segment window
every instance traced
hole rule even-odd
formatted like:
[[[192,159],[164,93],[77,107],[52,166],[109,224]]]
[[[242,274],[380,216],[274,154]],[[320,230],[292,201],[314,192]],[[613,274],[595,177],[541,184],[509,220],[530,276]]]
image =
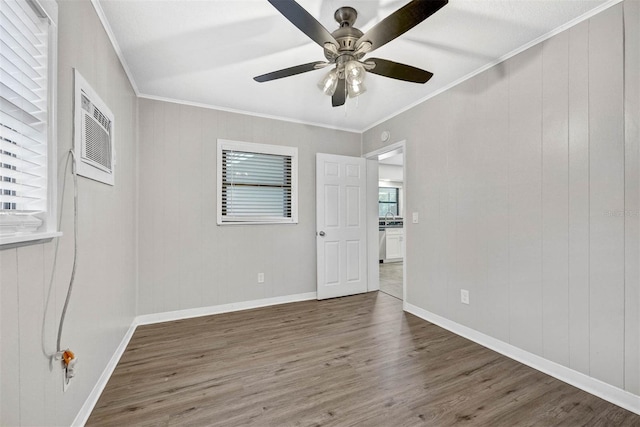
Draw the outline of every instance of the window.
[[[388,215],[399,216],[399,193],[398,188],[390,187],[379,187],[379,217],[384,217]]]
[[[55,229],[55,219],[53,189],[55,181],[55,155],[53,101],[52,96],[55,79],[56,11],[54,2],[49,2],[44,9],[34,0],[2,0],[0,8],[0,231],[0,244],[11,243],[53,237]]]
[[[218,195],[217,212],[218,224],[236,224],[297,223],[297,148],[223,140],[218,140],[217,155],[217,182]]]

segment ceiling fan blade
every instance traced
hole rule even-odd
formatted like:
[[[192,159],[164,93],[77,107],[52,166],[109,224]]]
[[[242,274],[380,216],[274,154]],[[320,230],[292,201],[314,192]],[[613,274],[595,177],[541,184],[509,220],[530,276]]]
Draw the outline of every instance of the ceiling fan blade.
[[[318,61],[291,67],[254,77],[254,80],[258,82],[264,82],[278,79],[291,76],[318,69],[318,66],[326,64],[326,63],[322,61]]]
[[[364,42],[370,42],[372,46],[371,50],[376,49],[391,41],[417,25],[423,21],[448,3],[448,0],[413,0],[388,16],[369,30],[357,41],[356,46],[360,45]]]
[[[332,97],[332,107],[336,107],[344,105],[346,100],[346,81],[344,78],[339,80],[335,91]]]
[[[325,43],[330,43],[338,46],[338,43],[325,27],[320,24],[316,19],[294,0],[268,0],[272,5],[286,18],[321,47],[324,47]]]
[[[431,72],[407,65],[387,60],[376,58],[369,58],[365,63],[374,63],[375,67],[371,69],[368,69],[369,72],[383,76],[405,81],[419,83],[425,83],[434,75]]]

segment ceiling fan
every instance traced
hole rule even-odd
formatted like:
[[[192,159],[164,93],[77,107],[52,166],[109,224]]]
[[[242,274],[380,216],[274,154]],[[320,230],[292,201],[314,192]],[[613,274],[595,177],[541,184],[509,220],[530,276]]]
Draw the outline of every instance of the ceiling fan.
[[[318,61],[287,68],[254,77],[257,82],[265,82],[335,65],[335,66],[317,85],[326,94],[332,97],[332,105],[336,107],[345,104],[347,95],[352,98],[362,94],[366,90],[363,83],[366,72],[409,82],[425,83],[433,76],[431,72],[407,65],[379,58],[369,58],[362,60],[365,55],[391,41],[417,25],[446,5],[449,0],[414,0],[392,13],[365,33],[354,27],[358,12],[354,8],[346,6],[335,10],[334,19],[341,25],[332,34],[294,0],[268,0],[279,12],[299,29],[324,49],[324,54],[327,61]]]

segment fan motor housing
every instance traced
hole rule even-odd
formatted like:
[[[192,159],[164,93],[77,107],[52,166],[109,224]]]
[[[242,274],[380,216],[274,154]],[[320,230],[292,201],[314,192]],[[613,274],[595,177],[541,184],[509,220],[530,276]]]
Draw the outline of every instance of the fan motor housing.
[[[340,52],[345,51],[354,51],[356,48],[356,42],[363,34],[361,31],[353,26],[357,18],[357,11],[351,7],[345,6],[345,7],[338,8],[334,14],[334,18],[340,26],[340,28],[333,32],[332,35],[339,45],[338,49]]]
[[[356,43],[360,38],[363,34],[361,31],[353,27],[349,27],[345,26],[338,29],[331,34],[339,44],[338,51],[352,51],[356,49]]]

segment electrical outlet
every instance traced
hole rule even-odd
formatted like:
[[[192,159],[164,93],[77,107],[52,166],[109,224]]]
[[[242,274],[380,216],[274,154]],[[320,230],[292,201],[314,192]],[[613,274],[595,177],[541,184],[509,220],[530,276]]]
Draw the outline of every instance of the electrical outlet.
[[[264,283],[265,278],[264,277],[264,273],[258,273],[258,283]]]
[[[419,213],[417,212],[413,212],[412,215],[412,223],[416,224],[419,223]]]
[[[461,303],[466,304],[470,304],[469,293],[469,291],[464,289],[461,289],[460,294]]]

